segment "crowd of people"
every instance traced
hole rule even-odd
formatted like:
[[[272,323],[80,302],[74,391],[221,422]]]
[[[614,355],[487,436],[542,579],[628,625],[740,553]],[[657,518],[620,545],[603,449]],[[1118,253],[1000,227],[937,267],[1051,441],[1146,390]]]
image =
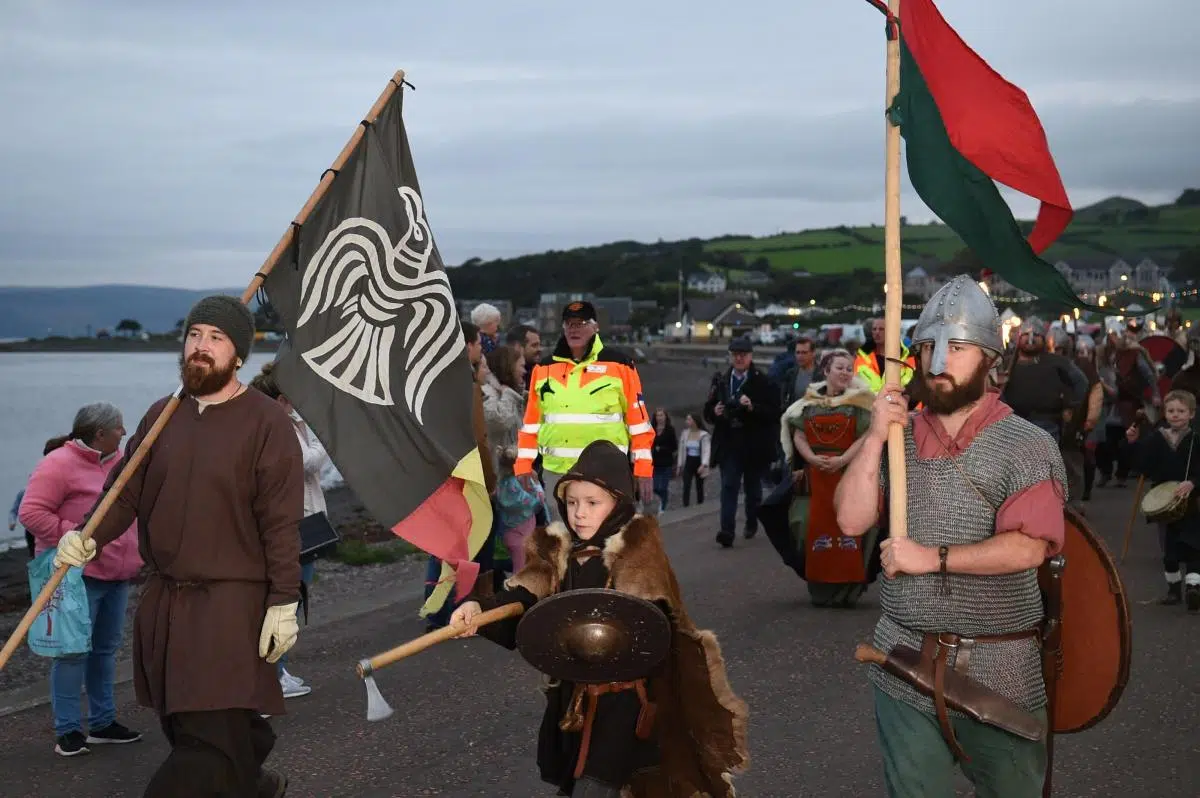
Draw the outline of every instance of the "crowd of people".
[[[1044,615],[1035,570],[1064,545],[1063,506],[1083,507],[1093,488],[1141,474],[1153,484],[1175,480],[1184,499],[1193,489],[1192,437],[1200,375],[1200,337],[1179,337],[1187,356],[1169,393],[1159,396],[1156,367],[1139,345],[1137,325],[1102,339],[1059,339],[1036,319],[1025,322],[1011,346],[1003,341],[995,307],[974,281],[962,276],[947,284],[958,303],[929,302],[901,351],[899,381],[886,381],[882,319],[871,322],[872,340],[856,351],[796,339],[769,370],[757,366],[751,341],[735,338],[702,403],[676,426],[666,407],[648,407],[636,365],[624,352],[603,343],[592,303],[571,301],[562,310],[561,336],[545,355],[538,331],[520,324],[501,334],[499,310],[480,304],[461,325],[475,386],[473,426],[494,511],[491,533],[478,555],[484,589],[426,619],[430,629],[452,622],[512,648],[514,625],[475,628],[480,611],[510,600],[529,607],[561,590],[605,586],[649,600],[670,619],[673,639],[669,668],[598,695],[566,682],[551,692],[540,737],[542,776],[569,795],[610,798],[629,785],[684,784],[697,793],[732,796],[731,775],[746,764],[746,708],[727,682],[715,637],[691,625],[659,535],[657,517],[670,506],[672,480],[682,478],[682,505],[704,502],[706,477],[719,470],[719,548],[735,546],[739,515],[744,539],[763,528],[784,562],[805,581],[814,607],[852,608],[883,573],[875,646],[928,648],[1044,721],[1046,698],[1033,631]],[[312,688],[287,670],[314,570],[300,555],[299,524],[326,511],[318,475],[329,458],[279,386],[269,364],[246,385],[237,378],[254,338],[253,316],[236,298],[215,296],[197,302],[184,324],[181,406],[88,540],[78,532],[121,470],[124,420],[111,404],[81,407],[69,436],[49,441],[16,513],[33,538],[33,554],[83,569],[92,624],[91,653],[55,659],[50,674],[56,751],[70,757],[97,745],[141,740],[116,718],[111,684],[132,579],[145,575],[133,640],[138,701],[156,710],[171,748],[145,795],[284,795],[287,777],[264,766],[276,740],[268,719]],[[995,795],[1040,795],[1047,747],[954,714],[892,674],[875,667],[870,679],[889,795],[947,795],[954,763]],[[1193,503],[1179,519],[1161,525],[1168,602],[1200,610],[1200,518]],[[904,426],[909,500],[907,537],[889,538],[886,527],[887,468],[884,449],[891,424]],[[723,742],[684,767],[679,736],[663,728],[717,735]],[[980,647],[966,666],[942,649],[966,624]],[[124,448],[134,452],[168,400],[149,408]],[[597,734],[579,714],[583,701],[596,702]],[[441,564],[430,557],[427,590],[441,577]],[[663,708],[661,728],[646,718],[652,704]],[[700,691],[684,697],[672,692],[682,682]]]

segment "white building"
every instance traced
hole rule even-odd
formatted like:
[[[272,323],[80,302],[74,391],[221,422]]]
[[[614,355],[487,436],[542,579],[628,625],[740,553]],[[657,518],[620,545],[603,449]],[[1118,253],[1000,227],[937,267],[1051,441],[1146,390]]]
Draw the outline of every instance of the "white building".
[[[687,286],[690,292],[710,294],[718,294],[724,292],[727,287],[727,280],[720,275],[705,271],[691,274],[687,280]]]

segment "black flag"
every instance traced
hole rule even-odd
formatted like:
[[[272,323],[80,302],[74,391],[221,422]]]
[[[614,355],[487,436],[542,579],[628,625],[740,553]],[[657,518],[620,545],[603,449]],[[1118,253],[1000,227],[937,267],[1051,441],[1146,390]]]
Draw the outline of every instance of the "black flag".
[[[297,233],[297,242],[266,277],[265,289],[286,330],[288,345],[280,353],[275,372],[282,390],[322,442],[344,478],[372,515],[393,532],[445,562],[444,576],[455,571],[460,595],[469,590],[479,570],[471,560],[486,539],[491,523],[491,510],[472,426],[473,379],[458,315],[444,268],[428,224],[402,116],[403,90],[397,87],[373,123],[366,123],[361,139]],[[452,583],[445,578],[421,612],[433,612],[445,601]]]

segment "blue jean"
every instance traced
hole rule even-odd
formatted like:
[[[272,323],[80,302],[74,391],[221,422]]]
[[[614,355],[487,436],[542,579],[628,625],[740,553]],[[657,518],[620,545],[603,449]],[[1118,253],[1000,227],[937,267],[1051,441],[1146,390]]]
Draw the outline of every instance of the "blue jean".
[[[311,586],[315,571],[315,562],[309,562],[301,565],[301,580],[304,585]],[[277,663],[277,674],[281,677],[287,661],[287,653],[285,653]],[[299,619],[302,608],[298,604],[297,609],[297,615]]]
[[[50,668],[50,691],[55,737],[74,731],[82,732],[82,693],[85,683],[88,697],[88,731],[98,731],[115,721],[114,683],[115,673],[115,656],[121,645],[129,590],[129,581],[106,581],[84,576],[92,627],[90,653],[55,658]]]
[[[666,510],[669,498],[670,483],[675,469],[671,466],[655,466],[653,469],[653,493],[661,499],[661,509]]]
[[[723,533],[734,534],[738,502],[739,488],[744,488],[745,496],[745,529],[752,530],[757,528],[757,514],[762,498],[762,479],[765,468],[747,466],[745,457],[736,453],[729,453],[724,456],[720,464],[721,492],[720,526]]]

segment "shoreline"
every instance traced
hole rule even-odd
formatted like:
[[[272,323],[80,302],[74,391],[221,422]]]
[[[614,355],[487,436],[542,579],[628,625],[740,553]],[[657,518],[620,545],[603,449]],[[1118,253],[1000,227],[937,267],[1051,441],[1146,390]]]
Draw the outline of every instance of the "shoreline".
[[[664,407],[671,415],[676,429],[683,425],[683,414],[699,412],[707,396],[714,371],[724,365],[724,358],[717,358],[716,345],[691,345],[689,357],[657,359],[639,365],[646,402],[652,408]],[[342,484],[325,490],[328,514],[331,522],[341,533],[344,541],[360,542],[368,545],[399,540],[394,534],[371,516],[349,486]],[[11,539],[3,543],[12,547],[0,552],[0,613],[26,610],[30,604],[27,570],[28,555],[22,531],[19,525]]]
[[[160,337],[145,341],[136,339],[115,338],[105,339],[36,339],[0,343],[0,353],[22,353],[26,352],[49,353],[178,353],[183,345],[173,337]],[[281,341],[254,341],[252,352],[277,352]]]

